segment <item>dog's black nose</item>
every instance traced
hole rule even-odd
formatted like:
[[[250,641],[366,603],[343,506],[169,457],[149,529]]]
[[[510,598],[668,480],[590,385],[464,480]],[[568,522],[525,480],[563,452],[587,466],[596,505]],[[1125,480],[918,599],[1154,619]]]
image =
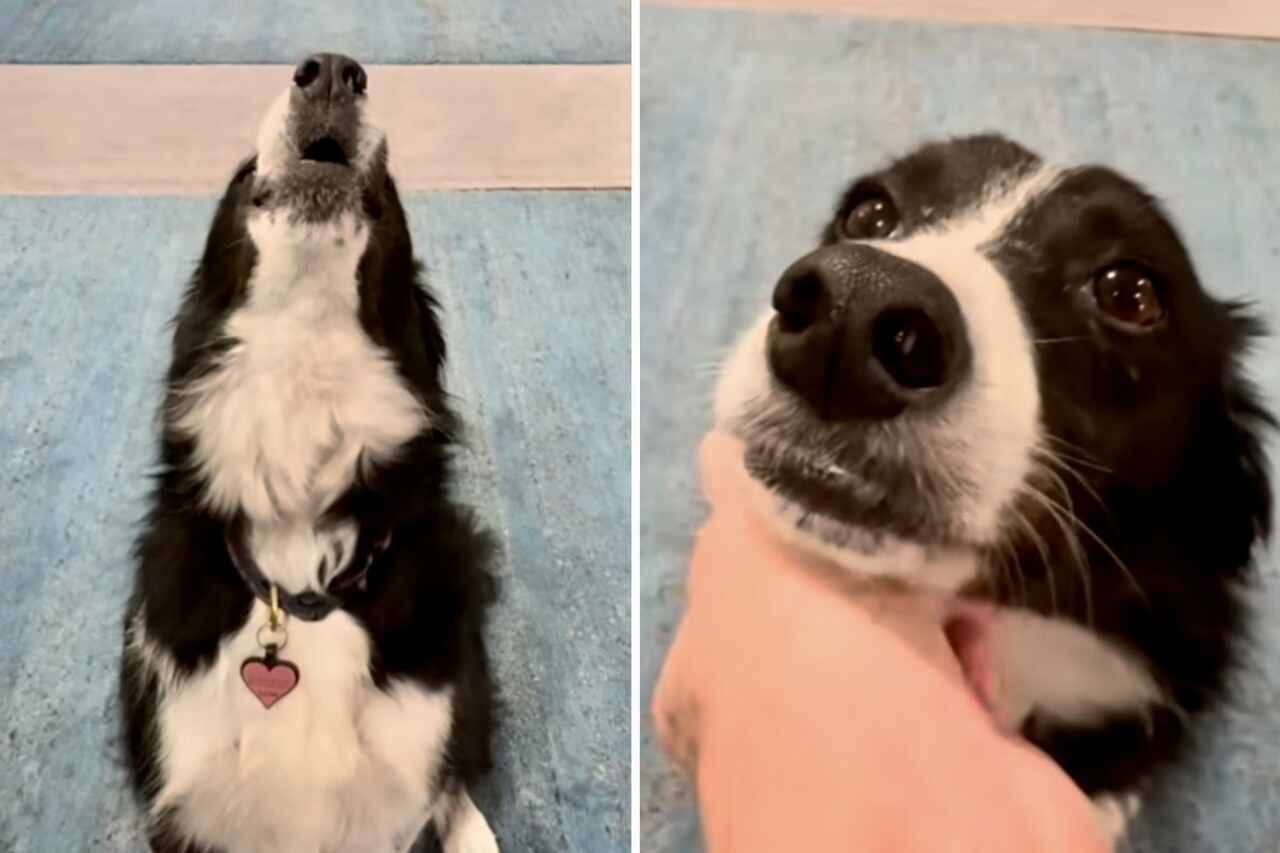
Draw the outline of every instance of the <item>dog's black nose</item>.
[[[329,53],[317,53],[308,57],[297,66],[293,76],[294,83],[310,97],[336,101],[346,100],[365,93],[367,86],[367,75],[359,63],[347,56]]]
[[[891,418],[911,407],[939,402],[967,373],[971,356],[962,313],[953,295],[938,277],[920,265],[864,244],[839,244],[821,248],[796,262],[783,275],[772,294],[776,317],[768,333],[767,362],[777,379],[807,402],[823,419]]]

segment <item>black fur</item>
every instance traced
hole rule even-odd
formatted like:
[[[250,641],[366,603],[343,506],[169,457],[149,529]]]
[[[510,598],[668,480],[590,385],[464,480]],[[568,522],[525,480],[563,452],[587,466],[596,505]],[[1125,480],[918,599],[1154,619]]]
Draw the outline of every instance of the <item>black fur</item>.
[[[1270,533],[1273,500],[1260,435],[1276,424],[1241,371],[1241,358],[1263,329],[1243,305],[1216,300],[1203,289],[1181,239],[1155,200],[1137,184],[1106,168],[1076,169],[1019,215],[985,251],[1010,282],[1035,341],[1043,426],[1073,473],[1044,474],[1034,485],[1079,516],[1078,553],[1059,524],[1034,500],[1021,505],[1043,543],[1011,529],[1012,547],[990,551],[991,577],[1016,564],[1007,582],[991,581],[984,592],[998,600],[1073,619],[1140,653],[1179,709],[1138,709],[1087,727],[1067,725],[1042,712],[1033,713],[1023,732],[1055,758],[1088,793],[1131,790],[1183,751],[1189,722],[1224,700],[1248,635],[1247,592],[1254,550]],[[870,194],[888,194],[902,217],[897,239],[977,204],[985,188],[1026,174],[1040,164],[1039,157],[1000,136],[988,135],[932,144],[851,185],[823,233],[823,244],[837,243],[847,213]],[[1081,293],[1096,270],[1116,261],[1138,261],[1156,274],[1168,321],[1149,333],[1129,333],[1100,322]]]
[[[420,283],[404,211],[391,178],[383,172],[381,185],[367,189],[364,210],[375,217],[367,248],[359,266],[360,322],[369,338],[390,354],[403,380],[431,412],[431,425],[405,446],[392,463],[376,465],[327,511],[331,519],[355,519],[360,530],[358,548],[365,551],[390,531],[390,548],[371,569],[367,589],[347,601],[346,608],[370,634],[375,682],[382,687],[390,677],[415,680],[429,687],[453,685],[454,719],[438,784],[445,789],[474,784],[491,765],[494,696],[483,638],[486,612],[498,593],[490,567],[495,545],[470,512],[451,497],[451,449],[459,428],[441,381],[445,350],[435,299]],[[148,639],[172,655],[183,677],[211,665],[221,640],[245,624],[252,596],[233,568],[222,537],[231,519],[200,508],[200,476],[194,467],[192,443],[165,419],[152,502],[136,544],[137,570],[125,626],[144,609]],[[222,331],[228,315],[243,302],[257,255],[246,229],[246,211],[262,201],[255,196],[253,159],[241,165],[217,207],[201,259],[176,318],[165,412],[170,411],[176,391],[207,371],[229,344]],[[121,668],[120,698],[133,785],[145,808],[159,788],[154,721],[157,710],[157,685],[126,649]],[[182,848],[160,821],[151,842],[155,851],[205,853],[198,848]]]

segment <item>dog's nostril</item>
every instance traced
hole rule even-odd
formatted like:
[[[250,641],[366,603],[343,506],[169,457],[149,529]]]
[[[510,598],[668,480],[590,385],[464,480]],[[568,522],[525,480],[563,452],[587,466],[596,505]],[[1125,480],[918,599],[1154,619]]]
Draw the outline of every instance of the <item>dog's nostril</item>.
[[[774,291],[773,306],[778,315],[781,327],[784,331],[795,333],[803,331],[817,322],[826,302],[827,289],[817,271],[803,271],[787,275]]]
[[[364,94],[367,86],[367,77],[365,72],[361,66],[354,62],[349,62],[344,65],[341,73],[342,81],[357,95]]]
[[[872,329],[872,352],[893,380],[904,388],[915,389],[933,388],[942,385],[947,377],[947,357],[945,340],[937,325],[924,311],[912,308],[886,310],[875,319]]]
[[[317,60],[309,58],[296,67],[293,79],[295,84],[301,88],[305,88],[315,81],[319,75],[321,68],[320,64]]]

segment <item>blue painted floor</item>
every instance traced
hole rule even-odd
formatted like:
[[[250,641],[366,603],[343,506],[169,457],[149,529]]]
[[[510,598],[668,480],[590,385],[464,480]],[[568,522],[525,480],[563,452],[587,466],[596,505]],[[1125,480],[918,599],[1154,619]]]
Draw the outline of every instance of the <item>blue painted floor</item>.
[[[714,363],[764,303],[780,271],[814,241],[845,181],[928,138],[989,129],[1002,130],[1056,160],[1101,160],[1131,173],[1160,193],[1180,224],[1205,281],[1219,295],[1248,297],[1280,329],[1280,144],[1280,43],[1094,31],[964,27],[817,17],[644,7],[641,20],[641,376],[641,707],[647,709],[658,666],[679,616],[684,565],[701,511],[692,477],[695,442],[708,425]],[[1135,832],[1132,853],[1273,853],[1280,838],[1280,564],[1274,551],[1263,560],[1258,645],[1238,705],[1215,721],[1196,763],[1149,799]],[[645,851],[676,853],[698,849],[696,819],[688,790],[656,754],[648,726],[642,729],[641,835]],[[1280,406],[1280,348],[1274,340],[1254,353],[1250,366],[1275,405]]]
[[[504,539],[503,596],[491,629],[492,651],[505,702],[496,773],[477,796],[507,851],[618,853],[630,848],[629,301],[629,195],[624,192],[421,193],[408,199],[415,243],[445,308],[451,353],[450,386],[471,429],[463,463],[463,491]],[[4,583],[0,618],[0,852],[111,851],[134,853],[143,848],[120,766],[113,701],[121,609],[130,575],[128,550],[144,493],[168,343],[166,324],[202,247],[213,199],[0,198],[0,452],[0,550]]]
[[[291,63],[316,50],[340,51],[368,63],[624,63],[630,60],[630,0],[381,0],[359,3],[336,0],[99,0],[0,0],[0,62],[39,63]]]

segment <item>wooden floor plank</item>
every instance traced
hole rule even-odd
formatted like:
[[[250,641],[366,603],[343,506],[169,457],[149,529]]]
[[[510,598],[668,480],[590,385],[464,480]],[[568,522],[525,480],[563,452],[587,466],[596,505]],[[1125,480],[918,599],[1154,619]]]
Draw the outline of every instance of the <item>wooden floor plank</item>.
[[[252,152],[256,125],[271,100],[290,82],[287,66],[10,66],[0,67],[0,193],[31,195],[98,194],[187,195],[219,191],[239,159]],[[370,104],[389,136],[394,173],[403,189],[625,188],[630,182],[630,66],[370,66]]]
[[[1114,0],[925,0],[664,0],[656,5],[845,14],[976,23],[1063,25],[1178,32],[1251,37],[1280,38],[1280,7],[1275,0],[1127,0],[1121,3]]]

